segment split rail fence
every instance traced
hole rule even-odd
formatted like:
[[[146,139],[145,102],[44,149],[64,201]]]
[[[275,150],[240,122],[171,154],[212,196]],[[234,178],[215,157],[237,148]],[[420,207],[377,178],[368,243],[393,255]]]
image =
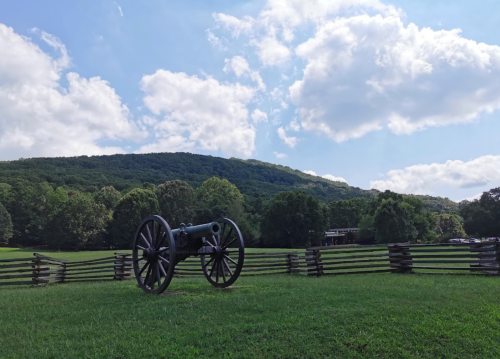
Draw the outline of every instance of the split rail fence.
[[[500,275],[500,242],[484,242],[467,244],[399,244],[367,246],[315,247],[299,252],[272,252],[246,253],[241,276],[281,274],[293,274],[311,276],[336,275],[389,272],[398,273],[432,273],[449,274],[458,273],[490,275]],[[131,279],[133,275],[131,254],[117,253],[113,256],[91,260],[74,262],[53,258],[36,253],[33,258],[25,258],[0,260],[0,285],[34,285],[101,280],[118,280]],[[191,257],[179,263],[173,273],[177,276],[203,276],[200,257]]]

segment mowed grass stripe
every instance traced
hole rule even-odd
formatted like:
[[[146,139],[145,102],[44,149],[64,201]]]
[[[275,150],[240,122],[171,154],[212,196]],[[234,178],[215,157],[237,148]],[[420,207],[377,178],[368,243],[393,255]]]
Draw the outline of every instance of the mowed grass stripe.
[[[181,295],[153,296],[144,294],[133,281],[98,283],[76,283],[34,288],[0,288],[0,304],[2,311],[0,318],[0,358],[195,358],[199,357],[260,358],[495,358],[500,352],[498,334],[500,330],[500,277],[409,275],[378,273],[352,276],[337,276],[314,278],[299,276],[275,275],[260,277],[240,277],[233,290],[214,289],[203,277],[174,278],[168,291],[185,293]]]

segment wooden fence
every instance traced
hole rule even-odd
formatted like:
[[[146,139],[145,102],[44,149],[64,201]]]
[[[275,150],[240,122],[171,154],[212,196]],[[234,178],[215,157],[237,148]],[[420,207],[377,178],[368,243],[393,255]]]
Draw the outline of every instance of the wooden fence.
[[[430,273],[434,274],[439,273],[445,274],[458,273],[467,273],[496,275],[500,275],[500,243],[496,242],[480,242],[482,243],[458,244],[426,244],[422,245],[414,244],[400,244],[388,246],[390,255],[391,267],[396,272],[403,273],[407,272],[420,273]]]
[[[493,275],[500,275],[500,242],[483,242],[467,244],[399,244],[367,246],[349,246],[317,247],[309,248],[304,251],[246,253],[241,276],[248,276],[278,274],[293,274],[314,276],[390,272],[399,273],[439,273],[446,274],[459,273]],[[101,280],[118,280],[131,279],[133,275],[131,254],[117,253],[113,256],[93,260],[73,262],[49,257],[35,253],[33,258],[27,258],[0,260],[0,285],[37,285],[51,283],[59,283]],[[174,276],[203,276],[200,257],[190,257],[176,265]]]
[[[35,253],[33,258],[25,258],[0,260],[0,286],[9,285],[38,285],[52,283],[60,283],[102,280],[121,280],[130,278],[132,271],[132,263],[131,254],[117,253],[113,256],[93,260],[83,261],[77,261],[73,262],[65,260],[53,258]]]

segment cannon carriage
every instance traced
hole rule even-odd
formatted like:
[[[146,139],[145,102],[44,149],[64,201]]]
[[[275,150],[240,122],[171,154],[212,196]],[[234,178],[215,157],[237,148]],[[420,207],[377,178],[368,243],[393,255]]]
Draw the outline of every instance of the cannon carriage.
[[[234,222],[226,218],[222,218],[210,223],[195,226],[181,224],[179,228],[172,230],[168,224],[162,217],[155,215],[144,218],[138,227],[134,237],[133,250],[133,268],[138,284],[146,293],[157,294],[164,292],[170,283],[174,274],[175,266],[180,262],[191,256],[199,256],[202,270],[206,278],[213,286],[221,288],[228,287],[236,281],[242,270],[244,258],[244,243],[240,230]]]

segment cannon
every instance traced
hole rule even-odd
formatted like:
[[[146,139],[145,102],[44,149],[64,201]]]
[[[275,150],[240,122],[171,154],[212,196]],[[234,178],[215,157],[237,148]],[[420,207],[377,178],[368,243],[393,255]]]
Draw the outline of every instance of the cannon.
[[[221,288],[228,287],[236,281],[243,267],[244,255],[244,243],[240,230],[234,222],[226,218],[221,218],[211,223],[194,226],[190,224],[181,224],[180,228],[172,230],[168,224],[161,216],[153,215],[143,219],[136,231],[133,246],[133,268],[138,284],[146,293],[159,294],[166,290],[170,283],[174,274],[175,266],[180,262],[191,256],[199,256],[201,260],[201,268],[206,278],[213,286]]]

